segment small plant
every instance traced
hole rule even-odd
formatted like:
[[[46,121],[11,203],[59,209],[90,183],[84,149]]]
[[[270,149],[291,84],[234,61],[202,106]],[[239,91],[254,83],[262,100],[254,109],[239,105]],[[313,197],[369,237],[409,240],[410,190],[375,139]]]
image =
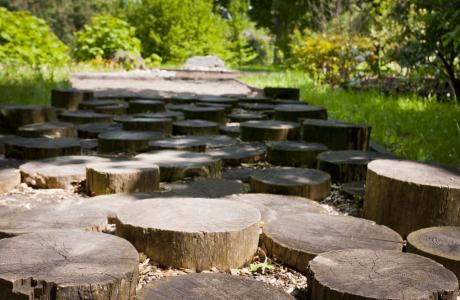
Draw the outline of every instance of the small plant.
[[[254,273],[260,273],[264,274],[266,270],[270,270],[275,268],[270,260],[266,259],[265,260],[264,262],[259,262],[250,264],[249,271],[249,272]]]

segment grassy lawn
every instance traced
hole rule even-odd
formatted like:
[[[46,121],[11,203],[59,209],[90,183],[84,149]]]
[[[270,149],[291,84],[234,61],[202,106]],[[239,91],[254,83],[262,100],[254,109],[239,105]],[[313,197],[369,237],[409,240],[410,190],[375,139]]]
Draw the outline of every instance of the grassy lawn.
[[[256,87],[274,86],[297,87],[301,89],[301,98],[309,103],[325,106],[328,110],[330,118],[354,122],[366,123],[372,125],[372,138],[378,142],[384,144],[395,153],[410,159],[460,165],[460,105],[452,103],[439,103],[433,100],[425,100],[407,96],[399,96],[385,97],[376,92],[353,92],[330,88],[326,86],[316,84],[306,75],[300,72],[288,71],[252,75],[240,78],[245,82]]]

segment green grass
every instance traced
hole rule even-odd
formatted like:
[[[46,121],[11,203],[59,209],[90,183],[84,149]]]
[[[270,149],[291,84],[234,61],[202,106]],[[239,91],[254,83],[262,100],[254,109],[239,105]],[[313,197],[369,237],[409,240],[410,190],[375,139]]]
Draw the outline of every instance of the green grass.
[[[372,126],[372,139],[385,145],[396,154],[409,159],[432,162],[437,162],[460,165],[460,105],[453,103],[440,103],[430,99],[426,100],[412,96],[392,96],[388,97],[381,95],[377,92],[354,92],[331,88],[325,85],[317,84],[304,73],[291,71],[286,71],[245,76],[241,78],[246,83],[261,88],[265,86],[297,87],[301,89],[301,98],[311,104],[323,105],[328,109],[328,113],[331,118],[353,122],[366,123]]]

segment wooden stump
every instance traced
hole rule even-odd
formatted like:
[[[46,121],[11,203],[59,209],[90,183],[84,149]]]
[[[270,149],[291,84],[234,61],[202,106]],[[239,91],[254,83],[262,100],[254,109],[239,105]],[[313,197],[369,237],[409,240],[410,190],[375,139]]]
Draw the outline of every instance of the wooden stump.
[[[369,149],[369,142],[371,131],[371,127],[363,124],[355,124],[331,120],[305,119],[302,122],[303,140],[309,142],[315,142],[325,144],[330,150],[360,150],[365,151]]]
[[[122,125],[118,123],[109,124],[101,123],[90,123],[86,124],[78,125],[77,129],[78,135],[79,138],[90,139],[96,139],[100,133],[111,131],[118,131],[122,129]]]
[[[168,102],[172,104],[191,104],[197,101],[197,96],[193,95],[175,95],[168,97]]]
[[[245,189],[245,185],[239,181],[215,178],[197,178],[192,181],[168,183],[162,184],[162,188],[166,191],[162,191],[160,197],[180,197],[203,198],[219,198],[239,193],[243,193]]]
[[[202,120],[181,120],[173,123],[173,135],[204,135],[217,134],[218,132],[219,125],[218,123]]]
[[[81,102],[78,106],[80,110],[87,110],[94,111],[96,108],[101,107],[120,105],[125,108],[125,114],[126,112],[127,107],[128,107],[126,102],[122,100],[115,100],[117,99],[111,100],[102,100],[98,99],[100,100],[90,100]]]
[[[21,177],[19,171],[19,170],[12,168],[3,168],[1,169],[0,170],[0,194],[6,193],[13,189],[18,185],[21,183]]]
[[[61,138],[57,139],[39,138],[18,138],[16,139],[7,141],[5,144],[5,157],[21,160],[33,160],[44,159],[58,156],[73,155],[81,155],[81,149],[80,140],[73,138]]]
[[[121,104],[116,104],[104,106],[98,106],[93,109],[94,112],[103,114],[116,115],[123,115],[127,113],[128,108],[128,104],[124,103],[119,103]]]
[[[365,194],[365,182],[363,181],[353,181],[343,184],[340,188],[340,192],[341,192],[348,195],[352,197],[355,197],[364,198]]]
[[[240,134],[240,124],[238,123],[228,123],[225,125],[220,125],[219,128],[219,133],[227,135],[231,137],[239,138]]]
[[[131,161],[115,161],[113,162],[106,162],[90,164],[86,165],[86,188],[88,194],[94,196],[106,194],[125,193],[150,192],[159,190],[160,174],[159,167],[152,164],[142,164],[141,162]]]
[[[264,95],[267,97],[274,99],[289,99],[298,100],[300,97],[300,90],[297,88],[293,88],[273,87],[265,87],[264,90]]]
[[[241,168],[237,167],[235,168],[227,168],[222,171],[222,178],[230,180],[237,180],[242,182],[246,184],[250,184],[252,174],[258,169],[250,168]]]
[[[8,134],[0,134],[0,155],[3,155],[5,151],[5,142],[9,140],[17,138],[17,136]]]
[[[136,117],[135,115],[116,115],[115,117],[114,115],[112,120],[114,123],[121,124],[126,121],[132,119]]]
[[[337,182],[344,183],[354,181],[365,181],[366,179],[367,167],[368,163],[376,159],[387,157],[374,152],[354,150],[345,150],[343,151],[329,151],[320,153],[317,157],[318,163],[318,169],[325,171],[331,175],[332,182]]]
[[[244,143],[242,144],[236,144],[231,146],[225,147],[219,149],[215,149],[207,151],[207,155],[208,154],[223,161],[224,166],[237,166],[243,163],[254,163],[266,160],[265,159],[266,147],[261,144],[254,144]]]
[[[445,227],[432,227],[418,230],[408,235],[407,240],[407,252],[413,253],[427,257],[436,261],[454,273],[459,280],[460,276],[460,227],[443,226]]]
[[[380,159],[369,163],[366,182],[366,192],[364,204],[364,216],[379,223],[390,227],[405,236],[414,231],[423,228],[434,226],[460,226],[460,202],[460,168],[438,165],[433,165],[403,160],[386,160]]]
[[[327,112],[326,108],[319,106],[299,104],[283,104],[275,106],[274,110],[275,112],[273,117],[277,120],[284,121],[299,122],[299,119],[307,118],[316,119],[327,119]]]
[[[193,106],[183,110],[184,112],[185,119],[200,120],[204,120],[218,123],[223,124],[226,122],[226,117],[225,110],[224,108],[216,107],[201,107]]]
[[[260,113],[254,112],[237,112],[229,114],[227,116],[230,122],[243,122],[255,120],[265,120],[267,117],[264,115]]]
[[[204,153],[200,153],[183,151],[171,151],[165,150],[163,151],[153,152],[137,155],[135,158],[140,161],[158,165],[160,168],[161,181],[174,181],[181,180],[185,178],[201,177],[216,178],[221,178],[221,161],[218,159]]]
[[[135,131],[110,131],[99,134],[98,139],[98,153],[133,153],[145,151],[149,150],[149,141],[159,139],[163,137],[163,133],[159,132]]]
[[[249,97],[245,96],[243,97],[239,97],[239,104],[244,103],[262,103],[269,104],[271,103],[273,99],[268,97],[262,96],[251,96]]]
[[[297,123],[282,121],[267,120],[265,121],[251,121],[240,123],[240,137],[242,141],[271,141],[294,140],[298,140],[300,135],[300,127]]]
[[[297,167],[316,168],[317,162],[316,158],[318,154],[322,152],[327,151],[327,147],[321,144],[313,143],[308,143],[289,141],[276,141],[267,143],[267,158],[270,163],[274,165],[289,166]]]
[[[131,131],[152,131],[161,132],[165,135],[172,135],[172,119],[158,118],[136,118],[138,117],[121,122],[124,130]]]
[[[140,290],[137,296],[138,300],[158,300],[162,299],[167,300],[183,300],[186,294],[187,298],[197,300],[218,299],[222,300],[245,299],[251,300],[260,299],[271,299],[288,300],[294,298],[281,290],[262,282],[247,278],[232,276],[228,274],[191,274],[191,275],[171,277],[151,282]]]
[[[19,127],[18,131],[18,135],[23,137],[32,138],[44,137],[45,138],[62,138],[67,137],[69,138],[78,136],[74,125],[70,123],[58,122],[50,122],[48,123],[39,123],[31,124]]]
[[[64,122],[67,122],[75,124],[101,123],[112,123],[112,116],[107,114],[102,114],[89,111],[68,111],[59,115],[59,119]]]
[[[1,125],[5,128],[15,131],[20,127],[26,125],[36,123],[42,123],[55,121],[56,116],[52,108],[47,106],[41,105],[4,105],[0,107],[0,119]]]
[[[138,201],[127,206],[119,211],[115,221],[116,225],[116,234],[128,240],[140,251],[144,253],[157,263],[163,266],[168,266],[193,269],[199,271],[215,268],[225,270],[242,267],[252,260],[258,245],[260,214],[258,210],[247,205],[227,200],[219,200],[203,198],[158,198],[145,201]]]
[[[305,105],[309,103],[302,101],[298,100],[280,99],[273,99],[271,103],[275,105],[290,104],[298,105],[301,104]]]
[[[231,105],[222,104],[214,103],[203,102],[202,102],[195,103],[195,106],[198,107],[208,107],[219,108],[224,109],[225,114],[228,114],[232,112],[233,108],[233,106]]]
[[[197,152],[205,152],[207,148],[211,149],[215,148],[219,148],[232,145],[237,143],[237,141],[231,137],[220,135],[205,135],[201,136],[196,136],[174,137],[150,142],[150,150],[177,150]]]
[[[169,104],[167,107],[168,110],[173,111],[183,112],[187,109],[197,107],[193,104],[183,104],[173,105]]]
[[[366,249],[383,250],[402,251],[403,241],[399,234],[384,226],[377,225],[373,222],[359,218],[348,216],[319,214],[315,213],[301,213],[303,214],[288,215],[269,222],[263,227],[263,236],[262,234],[263,245],[269,256],[295,269],[300,272],[305,273],[307,269],[308,262],[318,255],[330,251],[346,249]]]
[[[254,173],[251,177],[251,191],[258,193],[265,193],[289,195],[305,197],[316,201],[320,201],[330,194],[331,182],[329,174],[318,170],[298,168],[272,168],[254,172]]]
[[[0,266],[0,281],[4,283],[0,287],[0,293],[3,299],[87,299],[110,300],[116,295],[116,299],[123,300],[131,300],[135,295],[138,272],[138,254],[132,245],[128,242],[117,237],[105,234],[79,231],[59,231],[53,232],[28,234],[8,239],[0,240],[0,254],[3,262]]]
[[[200,98],[199,96],[196,102],[197,103],[205,103],[218,104],[229,105],[233,107],[237,107],[239,102],[238,98],[227,97],[223,96],[201,96]]]
[[[250,102],[248,103],[240,103],[239,107],[245,110],[250,111],[264,112],[267,111],[273,111],[276,105],[264,103],[256,103]]]
[[[82,101],[86,100],[95,99],[93,91],[88,91],[72,89],[53,89],[51,92],[51,107],[62,108],[71,111],[77,110],[79,105]]]
[[[376,299],[444,299],[453,300],[457,299],[458,289],[458,283],[454,274],[432,260],[416,255],[391,251],[363,249],[334,251],[320,255],[310,262],[307,278],[308,286],[308,299],[322,300],[349,299],[363,300]]]
[[[35,161],[22,164],[19,168],[21,172],[22,181],[32,187],[45,189],[50,188],[61,188],[66,189],[71,188],[74,184],[82,182],[86,179],[86,164],[100,162],[106,162],[110,159],[93,156],[85,156],[65,156],[52,158],[40,161]]]
[[[165,111],[165,105],[163,101],[147,100],[133,100],[129,102],[129,114],[150,113],[162,112]]]
[[[183,112],[175,111],[163,111],[165,112],[150,113],[146,113],[136,114],[135,117],[144,118],[152,118],[167,119],[171,119],[174,121],[182,120],[184,119],[184,115]]]

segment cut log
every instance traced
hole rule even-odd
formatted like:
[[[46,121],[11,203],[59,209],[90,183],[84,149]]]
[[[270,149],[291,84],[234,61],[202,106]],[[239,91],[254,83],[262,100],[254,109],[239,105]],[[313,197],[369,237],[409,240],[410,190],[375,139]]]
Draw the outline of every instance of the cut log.
[[[352,197],[355,197],[364,198],[365,194],[365,182],[363,181],[352,181],[354,182],[349,182],[344,184],[340,187],[340,191],[343,193]]]
[[[267,120],[263,121],[251,121],[240,123],[240,137],[242,141],[271,141],[294,140],[298,140],[300,135],[300,127],[297,123],[282,121]]]
[[[161,132],[165,135],[172,135],[172,123],[173,123],[172,119],[158,118],[140,118],[136,117],[131,119],[122,121],[121,123],[124,130],[131,131],[154,131]]]
[[[427,257],[436,261],[454,273],[459,280],[460,276],[460,227],[446,226],[441,227],[432,227],[418,230],[408,235],[407,240],[407,252],[413,253]]]
[[[371,127],[363,124],[355,124],[331,120],[309,119],[302,120],[303,140],[309,142],[315,142],[325,144],[330,150],[360,150],[365,151],[369,149],[369,142],[371,131]]]
[[[4,105],[0,107],[0,122],[3,127],[11,130],[16,131],[19,127],[30,124],[37,123],[42,123],[51,122],[56,120],[56,116],[53,109],[50,107],[42,105]]]
[[[267,143],[267,158],[270,163],[274,165],[286,166],[301,167],[312,168],[316,168],[317,164],[317,155],[322,152],[327,151],[327,147],[325,145],[314,143],[308,143],[289,141],[275,141]]]
[[[173,135],[210,135],[218,133],[219,124],[218,123],[202,120],[181,120],[173,123]]]
[[[240,124],[238,123],[228,123],[225,125],[220,125],[219,128],[219,133],[227,135],[231,137],[239,138],[240,134]]]
[[[109,124],[99,123],[90,123],[86,124],[78,125],[77,129],[78,135],[79,138],[90,139],[96,139],[100,133],[111,131],[118,131],[122,129],[122,125],[118,123]]]
[[[202,96],[197,99],[196,103],[205,103],[218,104],[229,105],[233,107],[237,107],[239,102],[238,98],[227,97],[221,96]]]
[[[207,148],[211,149],[215,148],[219,148],[232,145],[237,143],[237,141],[231,137],[220,135],[205,135],[201,136],[197,136],[175,137],[150,142],[150,146],[151,150],[177,150],[197,152],[205,152]]]
[[[131,300],[135,295],[138,272],[138,254],[132,245],[128,242],[117,237],[105,234],[79,231],[61,231],[55,232],[27,234],[9,239],[0,240],[0,254],[3,262],[0,266],[0,279],[3,283],[0,287],[0,293],[3,299],[86,299],[111,300],[116,294],[116,299],[123,300]]]
[[[86,188],[88,194],[94,196],[106,194],[125,193],[152,192],[159,190],[160,174],[159,167],[152,164],[145,164],[135,161],[126,160],[124,161],[118,161],[89,164],[86,167]]]
[[[305,273],[307,269],[308,262],[318,255],[330,251],[346,249],[366,249],[383,250],[402,251],[403,245],[403,240],[397,233],[385,226],[377,225],[373,222],[359,218],[348,216],[320,214],[314,213],[301,213],[303,214],[288,215],[266,223],[264,227],[262,236],[263,246],[267,251],[267,255],[291,267],[300,272]]]
[[[237,167],[235,168],[226,168],[226,169],[222,171],[222,178],[232,180],[237,180],[242,182],[246,184],[250,184],[252,174],[258,169],[252,168],[241,168]]]
[[[132,119],[136,117],[135,115],[117,115],[112,117],[114,118],[112,119],[114,123],[121,124],[126,121]]]
[[[80,142],[82,150],[82,155],[93,155],[97,154],[98,140],[96,139],[80,139]]]
[[[184,115],[183,112],[175,111],[163,111],[165,112],[149,113],[136,114],[135,117],[144,118],[152,118],[167,119],[171,119],[175,121],[182,120],[184,119]]]
[[[21,183],[21,176],[18,169],[10,168],[3,168],[1,169],[0,170],[0,194],[6,193],[10,191],[15,188],[15,187]]]
[[[345,150],[343,151],[329,151],[320,153],[317,157],[318,163],[318,169],[325,171],[331,175],[332,182],[337,183],[335,182],[344,183],[354,181],[365,181],[366,179],[367,167],[368,163],[376,159],[388,157],[386,155],[382,155],[375,152],[354,150]]]
[[[163,101],[147,100],[133,100],[129,102],[129,114],[150,113],[162,112],[165,111],[165,105]]]
[[[31,124],[19,127],[18,131],[18,135],[23,137],[32,138],[44,137],[45,138],[62,138],[66,137],[70,138],[72,137],[76,137],[77,135],[76,129],[74,125],[70,123],[58,122],[50,122],[46,123],[39,123]]]
[[[272,168],[256,171],[251,177],[251,191],[258,193],[265,193],[289,195],[305,197],[316,201],[320,201],[330,194],[331,190],[331,180],[329,174],[319,170],[298,168]]]
[[[65,112],[64,112],[59,115],[59,119],[64,122],[67,122],[75,124],[101,123],[112,123],[112,116],[107,114],[102,114],[89,111],[67,111]]]
[[[66,189],[70,188],[77,183],[83,182],[86,178],[86,164],[109,161],[109,159],[95,156],[85,156],[67,156],[51,158],[46,160],[29,162],[21,165],[19,168],[21,172],[22,181],[32,187],[45,189],[52,188],[61,188]]]
[[[299,119],[309,118],[312,119],[327,119],[327,112],[326,108],[319,106],[300,104],[283,104],[275,106],[274,110],[275,112],[273,117],[277,120],[284,121],[299,122]]]
[[[116,104],[104,106],[98,106],[93,108],[93,111],[97,113],[113,115],[123,115],[127,113],[128,108],[128,104],[126,103],[119,103],[121,104]]]
[[[244,97],[239,97],[239,104],[244,103],[262,103],[269,104],[271,103],[273,99],[268,97],[262,96],[249,96],[249,97],[245,95]]]
[[[217,198],[224,197],[229,195],[243,193],[245,189],[245,185],[239,181],[214,178],[197,178],[192,181],[169,183],[162,184],[162,188],[166,191],[161,192],[160,197],[180,197],[203,198]]]
[[[276,105],[264,103],[256,103],[250,102],[248,103],[240,103],[239,106],[241,108],[248,111],[255,111],[262,112],[269,111],[273,111]]]
[[[226,114],[224,108],[216,107],[204,107],[192,106],[183,110],[185,119],[200,120],[204,120],[218,123],[223,124],[226,122]]]
[[[168,110],[173,111],[184,112],[185,110],[185,109],[197,107],[193,104],[181,104],[173,105],[169,104],[167,107]]]
[[[254,163],[266,160],[265,159],[266,147],[261,144],[255,144],[243,143],[241,144],[237,144],[230,146],[217,149],[208,150],[207,153],[213,157],[220,159],[223,162],[224,166],[237,166],[243,163]]]
[[[226,274],[190,274],[192,275],[171,277],[152,282],[141,289],[137,295],[137,299],[142,300],[180,300],[184,299],[185,294],[187,298],[197,300],[218,299],[222,300],[245,299],[251,300],[260,299],[269,299],[288,300],[294,298],[281,290],[259,281],[252,279],[233,276]]]
[[[273,99],[272,102],[272,104],[276,105],[287,104],[292,104],[297,105],[301,104],[305,105],[308,104],[307,102],[298,100],[280,99]]]
[[[175,105],[178,104],[191,104],[197,101],[197,96],[193,95],[174,95],[168,98],[168,102]]]
[[[81,155],[81,148],[80,141],[75,138],[61,138],[57,139],[39,138],[18,138],[16,139],[7,141],[5,144],[5,157],[21,160],[33,160],[44,159],[58,156],[73,155]]]
[[[364,204],[364,216],[379,223],[391,227],[405,237],[414,230],[435,226],[460,226],[460,202],[460,169],[455,167],[427,164],[412,161],[379,159],[369,163],[366,182],[366,192]]]
[[[72,89],[53,89],[51,92],[51,107],[62,108],[71,111],[77,110],[80,103],[85,100],[90,100],[95,98],[93,91],[88,91]]]
[[[163,150],[165,151],[151,152],[137,155],[135,158],[140,161],[158,165],[160,168],[161,181],[173,181],[182,180],[185,178],[201,177],[216,178],[221,178],[221,161],[218,159],[204,153],[200,153],[183,151],[173,151]]]
[[[211,107],[224,109],[226,115],[232,112],[233,108],[233,106],[231,105],[222,104],[214,103],[203,102],[202,102],[195,103],[195,106],[198,107]]]
[[[149,141],[163,138],[163,133],[159,132],[137,131],[110,131],[99,134],[98,139],[98,153],[133,153],[147,151],[149,148]]]
[[[102,100],[98,99],[100,100],[90,100],[81,102],[78,106],[80,110],[88,110],[93,111],[95,108],[100,107],[110,106],[122,104],[125,108],[127,108],[127,104],[125,101],[121,100]]]
[[[288,99],[299,100],[300,96],[300,91],[298,88],[274,87],[265,87],[264,90],[264,95],[267,97],[274,99]]]
[[[455,275],[434,261],[417,255],[393,251],[362,249],[334,251],[320,255],[310,262],[307,278],[308,286],[308,299],[323,300],[353,299],[360,300],[383,299],[434,299],[439,300],[444,299],[453,300],[457,299],[458,289],[458,283]]]
[[[240,111],[242,112],[237,112],[226,115],[230,122],[242,122],[256,120],[265,120],[267,117],[264,115],[260,113],[254,112],[248,112]]]
[[[130,241],[136,248],[151,258],[155,263],[169,267],[187,268],[199,271],[210,269],[214,267],[223,270],[242,267],[252,260],[258,245],[260,214],[258,210],[248,205],[227,200],[220,200],[205,198],[158,198],[149,200],[139,201],[126,206],[119,211],[115,221],[117,235]]]

